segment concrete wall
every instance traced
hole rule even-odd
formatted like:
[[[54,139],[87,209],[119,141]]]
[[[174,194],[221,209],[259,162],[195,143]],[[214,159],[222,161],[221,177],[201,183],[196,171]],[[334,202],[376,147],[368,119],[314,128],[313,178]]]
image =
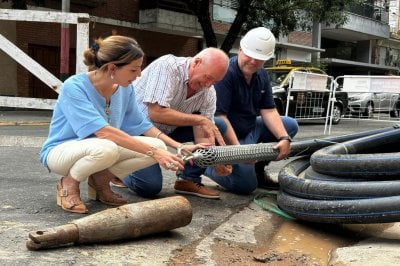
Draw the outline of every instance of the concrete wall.
[[[389,38],[390,32],[390,27],[388,24],[382,23],[378,21],[373,20],[357,15],[353,14],[349,14],[349,21],[344,25],[339,28],[350,30],[355,32],[359,32],[373,36],[376,36],[378,40],[380,38],[385,39]],[[335,26],[331,26],[329,27],[333,27]]]
[[[300,50],[287,49],[287,57],[285,57],[295,61],[310,63],[311,61],[311,54],[310,52],[298,51]]]

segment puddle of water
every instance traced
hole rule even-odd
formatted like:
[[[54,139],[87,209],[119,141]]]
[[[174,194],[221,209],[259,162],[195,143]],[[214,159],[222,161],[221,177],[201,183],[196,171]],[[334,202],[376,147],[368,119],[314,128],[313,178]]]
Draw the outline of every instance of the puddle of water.
[[[280,253],[297,253],[299,256],[303,254],[309,256],[313,261],[319,265],[327,265],[330,251],[338,247],[346,246],[355,241],[345,236],[345,230],[343,230],[343,234],[336,232],[341,230],[340,226],[334,225],[306,224],[299,223],[295,221],[285,221],[281,226],[273,238],[271,247],[276,251]]]

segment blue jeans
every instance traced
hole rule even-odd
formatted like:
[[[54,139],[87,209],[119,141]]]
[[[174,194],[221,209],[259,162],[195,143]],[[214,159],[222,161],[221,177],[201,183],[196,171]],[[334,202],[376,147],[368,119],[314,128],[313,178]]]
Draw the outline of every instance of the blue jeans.
[[[161,191],[162,187],[163,178],[161,169],[158,163],[151,166],[132,173],[123,180],[123,181],[131,190],[135,192],[140,196],[148,198],[154,197]],[[179,177],[185,179],[190,180],[197,183],[201,183],[201,175],[205,172],[206,168],[201,168],[195,165],[191,165],[187,163],[183,172],[179,173]],[[193,127],[179,127],[168,135],[175,140],[181,142],[194,142]],[[215,124],[218,128],[222,135],[226,135],[225,134],[227,127],[225,123],[222,119],[215,117]]]
[[[232,192],[239,194],[248,194],[254,191],[257,187],[257,179],[255,171],[254,164],[235,164],[233,167],[232,174],[225,176],[218,176],[215,172],[214,168],[210,167],[207,168],[204,174],[223,187]],[[257,117],[255,128],[244,138],[239,140],[241,144],[253,144],[262,142],[264,143],[277,141],[276,137],[274,136],[264,124],[261,117]],[[293,138],[297,133],[298,129],[298,125],[296,120],[290,117],[282,116],[281,118],[285,128],[289,135]]]

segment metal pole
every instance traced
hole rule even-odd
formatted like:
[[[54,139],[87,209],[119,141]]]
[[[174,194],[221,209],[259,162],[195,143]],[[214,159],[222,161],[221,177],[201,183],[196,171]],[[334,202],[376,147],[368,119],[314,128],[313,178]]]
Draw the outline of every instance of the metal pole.
[[[70,39],[70,35],[69,24],[67,23],[62,23],[61,26],[61,33],[60,54],[60,77],[61,81],[64,81],[69,75],[69,57]],[[62,12],[69,12],[70,10],[70,0],[62,0]]]

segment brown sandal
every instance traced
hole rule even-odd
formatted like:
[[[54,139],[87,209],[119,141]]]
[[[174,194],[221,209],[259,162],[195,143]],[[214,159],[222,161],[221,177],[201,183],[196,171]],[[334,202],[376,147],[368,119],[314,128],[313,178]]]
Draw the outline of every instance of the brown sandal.
[[[112,191],[109,184],[110,180],[98,180],[98,177],[97,179],[92,176],[90,176],[88,180],[88,198],[92,200],[98,200],[103,203],[108,205],[115,206],[120,206],[126,204],[127,204],[127,200],[121,196],[117,194]]]
[[[56,191],[57,199],[57,205],[60,206],[64,210],[68,212],[77,213],[82,213],[80,214],[88,213],[88,210],[80,198],[80,192],[79,188],[75,189],[69,189],[63,188],[62,183],[63,178],[61,178],[57,185]],[[71,196],[74,195],[74,197],[70,197],[68,201],[66,196]]]

